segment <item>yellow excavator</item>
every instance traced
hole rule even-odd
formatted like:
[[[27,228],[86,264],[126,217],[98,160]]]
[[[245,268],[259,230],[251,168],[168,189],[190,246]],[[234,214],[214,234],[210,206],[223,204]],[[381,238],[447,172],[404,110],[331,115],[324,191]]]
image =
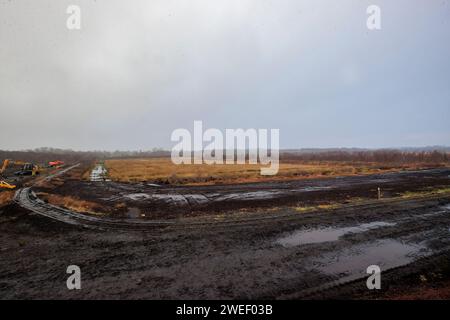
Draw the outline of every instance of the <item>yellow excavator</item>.
[[[23,176],[27,175],[31,175],[34,176],[40,173],[39,167],[37,165],[30,163],[26,163],[20,162],[20,164],[24,164],[23,165],[20,171],[15,172],[15,175]],[[18,164],[16,161],[15,164]]]
[[[10,162],[9,158],[8,160],[7,158],[6,160],[4,160],[3,164],[0,170],[0,188],[12,189],[16,188],[16,186],[11,184],[1,179],[3,173],[6,169]]]
[[[14,185],[10,184],[7,182],[3,180],[0,180],[0,188],[10,189],[14,189],[17,187]]]
[[[40,173],[41,170],[39,166],[32,163],[16,160],[5,159],[1,168],[0,169],[0,188],[12,189],[16,188],[16,186],[11,184],[4,180],[6,179],[2,177],[2,175],[9,165],[21,166],[21,170],[14,173],[15,175],[20,176],[30,176],[28,175],[34,176]]]
[[[36,175],[40,173],[40,168],[39,166],[32,163],[17,160],[13,160],[8,159],[4,160],[2,168],[0,170],[0,174],[2,174],[6,169],[9,165],[22,166],[20,171],[15,172],[14,174],[19,176],[32,175],[32,176]]]
[[[11,165],[20,166],[22,166],[20,171],[15,172],[14,174],[20,176],[27,176],[29,175],[34,176],[40,173],[40,168],[39,166],[32,163],[16,160],[5,159],[1,168],[0,169],[0,188],[14,189],[16,186],[6,182],[2,176],[7,167]]]

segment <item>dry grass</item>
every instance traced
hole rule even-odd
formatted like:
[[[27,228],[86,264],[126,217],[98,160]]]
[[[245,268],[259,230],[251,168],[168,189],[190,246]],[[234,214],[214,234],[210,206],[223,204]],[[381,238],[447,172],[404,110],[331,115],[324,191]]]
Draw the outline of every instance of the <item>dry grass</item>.
[[[276,176],[260,176],[260,165],[239,164],[208,165],[204,164],[196,165],[174,165],[169,158],[149,158],[147,159],[128,159],[106,160],[105,164],[110,178],[115,181],[130,182],[148,181],[158,183],[183,184],[199,185],[241,183],[250,182],[306,178],[312,178],[337,176],[360,175],[419,168],[421,166],[416,164],[406,165],[392,165],[368,163],[317,161],[307,161],[293,160],[280,162],[280,170]]]
[[[414,192],[410,192],[408,191],[401,194],[401,197],[407,199],[412,198],[416,198],[424,196],[443,195],[445,195],[450,194],[450,187],[440,187],[442,188],[437,188],[421,191]]]
[[[5,206],[11,203],[13,199],[14,195],[14,191],[1,191],[0,194],[0,207],[1,207]]]
[[[47,201],[47,202],[56,206],[61,206],[76,212],[93,214],[94,215],[101,215],[102,208],[99,204],[79,199],[75,197],[44,193],[38,193],[37,195],[43,200]]]
[[[300,213],[306,213],[318,211],[339,209],[340,208],[347,205],[353,205],[374,203],[381,200],[368,199],[368,198],[355,197],[346,200],[345,202],[333,202],[325,203],[314,205],[306,205],[294,207],[295,210]],[[450,196],[450,187],[444,187],[430,188],[428,190],[414,191],[415,192],[408,191],[392,197],[382,199],[392,199],[390,200],[399,199],[419,199],[424,197],[441,195],[444,196]]]

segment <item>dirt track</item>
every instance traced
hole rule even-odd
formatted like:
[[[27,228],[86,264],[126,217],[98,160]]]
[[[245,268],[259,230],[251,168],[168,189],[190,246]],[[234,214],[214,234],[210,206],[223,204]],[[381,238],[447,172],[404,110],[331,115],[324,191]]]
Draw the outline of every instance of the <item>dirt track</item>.
[[[142,231],[88,229],[51,220],[13,205],[0,211],[0,298],[7,298],[187,298],[321,298],[326,297],[355,298],[364,297],[377,298],[388,297],[394,288],[406,288],[416,278],[426,272],[435,274],[438,279],[449,279],[450,215],[450,198],[443,195],[421,200],[382,201],[344,207],[320,212],[300,213],[289,207],[267,210],[264,206],[243,217],[255,219],[246,223],[206,224],[189,227],[169,226]],[[378,264],[382,270],[382,291],[368,291],[365,285],[366,267],[372,264]],[[82,290],[68,291],[65,284],[67,266],[72,264],[80,265],[82,272]],[[449,173],[432,171],[421,175],[423,181],[416,184],[425,188],[430,185],[443,186]],[[388,182],[392,188],[400,189],[400,179]],[[364,190],[362,186],[367,184],[355,184],[355,190]],[[351,183],[346,183],[341,187],[351,189]],[[404,189],[418,187],[406,185]]]
[[[450,168],[416,171],[407,171],[396,173],[389,173],[366,176],[355,176],[271,182],[231,185],[193,186],[156,186],[144,183],[133,184],[110,182],[93,182],[73,180],[67,181],[56,189],[35,188],[36,192],[40,191],[55,193],[65,196],[77,195],[81,199],[95,202],[106,208],[110,208],[124,204],[130,211],[122,211],[122,217],[138,217],[143,213],[147,219],[163,219],[180,218],[188,216],[200,216],[244,209],[271,208],[289,205],[294,206],[298,205],[303,206],[314,205],[332,202],[348,202],[355,198],[372,199],[377,199],[377,188],[380,187],[384,198],[396,197],[407,191],[411,192],[427,190],[427,188],[448,187],[450,182]]]

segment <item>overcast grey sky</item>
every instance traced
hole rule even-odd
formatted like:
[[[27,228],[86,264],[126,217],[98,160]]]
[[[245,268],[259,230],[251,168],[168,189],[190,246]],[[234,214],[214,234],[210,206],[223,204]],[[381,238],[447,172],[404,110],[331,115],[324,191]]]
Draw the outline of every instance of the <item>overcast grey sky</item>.
[[[193,129],[193,120],[202,120],[206,128],[279,128],[281,148],[320,147],[377,147],[450,145],[450,2],[441,0],[339,0],[273,0],[166,0],[128,1],[94,0],[48,1],[0,0],[0,149],[19,149],[46,146],[83,150],[94,149],[112,150],[149,149],[153,147],[171,148],[170,133],[177,128]],[[382,30],[371,31],[366,28],[366,9],[371,3],[381,7]],[[66,9],[71,3],[81,7],[81,30],[68,30]]]

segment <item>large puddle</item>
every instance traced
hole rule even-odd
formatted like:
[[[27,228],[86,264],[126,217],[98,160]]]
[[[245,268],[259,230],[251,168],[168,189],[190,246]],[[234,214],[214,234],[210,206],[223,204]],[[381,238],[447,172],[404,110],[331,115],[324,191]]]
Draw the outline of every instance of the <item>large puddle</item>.
[[[148,200],[153,201],[161,201],[167,204],[177,205],[182,206],[188,206],[194,204],[200,205],[209,202],[208,198],[202,195],[198,194],[157,194],[137,193],[132,194],[128,194],[123,197],[135,201],[144,201]]]
[[[330,252],[313,262],[314,269],[330,274],[348,274],[365,274],[368,266],[373,265],[377,265],[383,270],[389,269],[407,264],[421,257],[428,255],[429,251],[424,246],[417,244],[410,244],[391,239],[386,239],[364,244],[356,245],[337,253]]]
[[[134,219],[139,218],[143,215],[142,214],[140,209],[135,207],[130,207],[132,208],[128,208],[128,210],[125,215],[129,218],[133,218]]]
[[[327,228],[307,230],[301,230],[293,233],[285,237],[278,239],[276,243],[286,247],[289,247],[307,244],[316,243],[335,241],[339,240],[339,238],[347,234],[356,233],[360,233],[368,231],[374,229],[385,227],[395,226],[397,223],[392,223],[380,221],[375,221],[377,222],[367,223],[352,227],[336,228]]]

